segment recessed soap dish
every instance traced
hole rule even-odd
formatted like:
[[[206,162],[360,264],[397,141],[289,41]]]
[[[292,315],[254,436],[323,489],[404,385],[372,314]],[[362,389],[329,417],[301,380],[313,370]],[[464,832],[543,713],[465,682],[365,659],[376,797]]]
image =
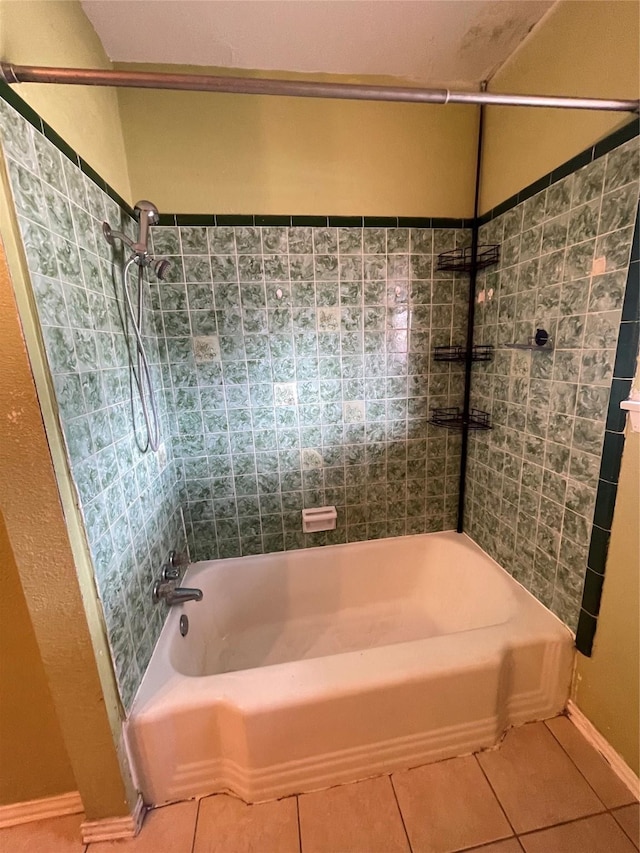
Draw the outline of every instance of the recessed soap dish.
[[[305,509],[302,510],[302,525],[303,533],[312,533],[333,530],[336,528],[337,520],[337,511],[335,506],[320,507]]]

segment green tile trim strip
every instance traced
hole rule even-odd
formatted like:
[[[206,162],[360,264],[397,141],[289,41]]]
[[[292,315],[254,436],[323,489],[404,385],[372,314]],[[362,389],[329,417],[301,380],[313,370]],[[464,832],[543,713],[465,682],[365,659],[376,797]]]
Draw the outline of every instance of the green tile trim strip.
[[[632,139],[640,134],[640,119],[634,118],[633,120],[592,146],[588,148],[485,213],[479,219],[479,226],[484,225],[545,189],[586,165],[608,153],[623,143]]]
[[[473,219],[426,217],[355,217],[304,215],[219,214],[161,214],[160,225],[171,226],[192,226],[196,227],[213,226],[239,227],[244,226],[269,227],[273,226],[298,227],[403,228],[426,229],[467,229],[472,227]]]
[[[633,247],[627,278],[620,330],[617,345],[612,385],[608,407],[605,437],[602,454],[588,562],[576,635],[576,648],[586,656],[591,657],[596,629],[604,578],[624,443],[624,430],[626,423],[626,413],[620,409],[620,402],[629,396],[635,372],[640,338],[640,321],[638,314],[640,279],[638,274],[640,234],[640,204],[635,223]]]
[[[75,165],[101,189],[107,193],[110,197],[114,201],[130,215],[133,215],[133,209],[120,195],[117,191],[108,184],[72,147],[68,145],[62,137],[47,123],[6,83],[0,82],[0,97],[14,109],[24,118],[40,133],[46,138],[68,159]]]
[[[170,226],[245,226],[374,227],[447,228],[471,228],[473,219],[418,217],[372,217],[350,216],[284,215],[239,214],[200,214],[162,213],[159,225]],[[101,189],[132,216],[133,208],[49,125],[6,83],[0,83],[0,96],[36,129],[58,148],[61,153],[76,165]]]
[[[237,214],[161,214],[160,225],[204,226],[261,226],[366,227],[455,228],[472,228],[474,223],[473,218],[464,219],[429,217],[374,217]],[[478,221],[479,226],[483,225],[575,171],[612,150],[640,133],[640,120],[636,118],[630,122],[520,191],[480,217]],[[132,216],[133,211],[130,205],[39,116],[8,84],[0,82],[0,96],[41,133],[47,137],[62,153],[80,167],[83,172]]]

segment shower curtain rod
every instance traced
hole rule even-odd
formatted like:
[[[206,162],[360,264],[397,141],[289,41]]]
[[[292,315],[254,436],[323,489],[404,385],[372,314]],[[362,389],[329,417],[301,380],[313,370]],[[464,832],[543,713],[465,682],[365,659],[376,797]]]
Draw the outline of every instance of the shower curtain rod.
[[[0,81],[10,84],[23,83],[55,83],[60,84],[202,91],[225,93],[401,102],[444,104],[448,103],[582,109],[627,112],[637,112],[640,107],[640,100],[630,100],[454,91],[447,89],[438,89],[325,82],[316,82],[174,73],[45,67],[0,63]]]

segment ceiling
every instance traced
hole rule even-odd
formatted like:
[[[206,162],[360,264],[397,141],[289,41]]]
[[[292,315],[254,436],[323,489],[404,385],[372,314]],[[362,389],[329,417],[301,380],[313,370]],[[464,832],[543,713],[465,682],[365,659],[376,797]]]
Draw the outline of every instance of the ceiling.
[[[507,59],[532,28],[553,4],[553,0],[83,0],[82,4],[111,60],[118,62],[167,63],[292,72],[395,76],[426,84],[455,84],[475,87]]]

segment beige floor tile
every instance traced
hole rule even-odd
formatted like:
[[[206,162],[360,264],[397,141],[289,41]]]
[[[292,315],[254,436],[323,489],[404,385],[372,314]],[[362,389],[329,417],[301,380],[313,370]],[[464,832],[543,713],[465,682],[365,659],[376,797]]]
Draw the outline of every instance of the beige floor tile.
[[[299,806],[302,853],[409,853],[409,847],[389,777],[381,777],[304,795],[298,798]]]
[[[636,846],[640,848],[640,803],[635,803],[616,810],[612,813],[617,822],[620,824],[626,833]]]
[[[165,853],[191,853],[196,822],[197,808],[197,801],[188,801],[151,810],[146,816],[140,834],[134,839],[95,843],[89,844],[88,853]]]
[[[612,817],[606,813],[519,837],[526,853],[635,853],[634,847]]]
[[[513,833],[475,758],[468,756],[437,763],[394,774],[392,778],[411,845],[414,853],[444,853],[505,838]]]
[[[550,732],[543,723],[535,723],[511,730],[498,750],[480,753],[477,757],[516,832],[526,832],[603,811],[603,805]]]
[[[522,848],[516,838],[511,838],[505,840],[474,848],[465,850],[465,853],[522,853]]]
[[[61,817],[24,824],[0,830],[0,853],[82,853],[86,849],[81,840],[80,826],[85,817],[81,814]]]
[[[194,853],[299,853],[299,842],[298,821],[295,797],[261,804],[248,805],[236,798],[221,794],[200,800],[194,848]]]
[[[607,763],[597,751],[583,736],[567,717],[562,716],[545,722],[547,726],[580,770],[607,808],[613,808],[634,802],[634,798],[630,791],[619,779]]]

